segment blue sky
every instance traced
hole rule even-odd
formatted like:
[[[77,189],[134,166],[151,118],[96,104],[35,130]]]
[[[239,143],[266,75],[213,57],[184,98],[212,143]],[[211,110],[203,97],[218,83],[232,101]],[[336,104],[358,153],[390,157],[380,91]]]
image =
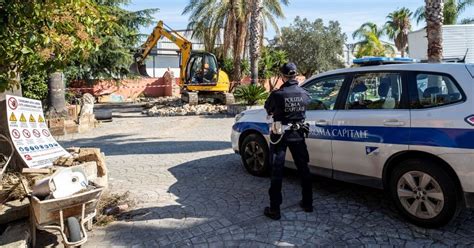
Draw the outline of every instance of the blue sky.
[[[385,23],[387,14],[396,9],[402,7],[406,7],[410,9],[414,12],[418,7],[424,5],[424,0],[290,0],[290,4],[284,8],[286,18],[278,21],[279,27],[289,26],[296,16],[305,17],[311,20],[321,18],[326,22],[330,20],[335,20],[339,21],[344,32],[346,32],[348,37],[348,42],[352,41],[351,33],[355,30],[362,24],[368,21],[371,21],[381,25]],[[158,8],[161,10],[154,15],[157,20],[162,20],[174,29],[182,29],[186,28],[189,16],[185,16],[181,15],[183,9],[188,4],[189,0],[169,0],[165,1],[153,0],[131,0],[131,3],[124,8],[132,10],[138,10],[148,8]],[[266,31],[266,37],[272,39],[276,32],[271,28]],[[142,28],[141,32],[149,34],[153,27]],[[422,28],[413,21],[413,29],[416,30]],[[465,12],[463,16],[467,16]]]

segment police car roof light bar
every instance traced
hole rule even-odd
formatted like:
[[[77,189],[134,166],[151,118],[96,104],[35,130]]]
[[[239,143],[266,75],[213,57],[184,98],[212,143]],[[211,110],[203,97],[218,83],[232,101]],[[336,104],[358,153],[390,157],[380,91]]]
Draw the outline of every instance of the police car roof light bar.
[[[418,63],[419,61],[415,59],[409,58],[400,58],[380,57],[365,57],[361,58],[352,60],[354,64],[364,66],[376,65],[393,64],[403,64]]]

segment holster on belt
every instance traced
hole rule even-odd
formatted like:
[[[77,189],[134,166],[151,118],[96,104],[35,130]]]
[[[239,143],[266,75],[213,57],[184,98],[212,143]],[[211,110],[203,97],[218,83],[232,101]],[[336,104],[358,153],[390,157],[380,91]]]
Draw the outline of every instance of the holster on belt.
[[[310,125],[307,123],[302,122],[300,123],[295,123],[289,124],[289,129],[293,131],[296,131],[301,133],[307,138],[308,138],[310,130]]]

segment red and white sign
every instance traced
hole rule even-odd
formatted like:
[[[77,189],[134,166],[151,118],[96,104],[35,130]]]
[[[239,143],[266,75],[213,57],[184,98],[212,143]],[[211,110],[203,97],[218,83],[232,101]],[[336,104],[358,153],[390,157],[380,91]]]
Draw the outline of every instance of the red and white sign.
[[[42,132],[45,137],[49,137],[50,136],[50,132],[48,130],[44,129],[43,128]]]
[[[16,110],[18,106],[18,102],[15,97],[9,97],[8,100],[8,107],[12,110]]]
[[[40,138],[41,137],[41,133],[36,129],[32,129],[34,130],[32,131],[34,136],[37,138]]]
[[[31,137],[31,133],[27,130],[29,129],[24,129],[22,132],[24,137],[28,139]]]
[[[16,117],[22,117],[26,120],[20,122],[14,121],[8,121],[9,129],[15,149],[21,156],[21,157],[28,167],[33,168],[38,168],[51,166],[58,157],[65,156],[70,156],[70,154],[63,149],[51,135],[48,129],[42,129],[46,126],[42,118],[43,114],[43,110],[41,102],[36,100],[26,98],[7,95],[6,97],[7,113],[7,118],[11,118],[12,115]],[[38,124],[32,117],[33,117],[40,116],[43,122]],[[30,117],[29,121],[23,117],[28,116]],[[38,131],[38,125],[40,129]]]
[[[13,137],[13,138],[18,139],[20,138],[20,132],[16,129],[12,129],[11,133]]]

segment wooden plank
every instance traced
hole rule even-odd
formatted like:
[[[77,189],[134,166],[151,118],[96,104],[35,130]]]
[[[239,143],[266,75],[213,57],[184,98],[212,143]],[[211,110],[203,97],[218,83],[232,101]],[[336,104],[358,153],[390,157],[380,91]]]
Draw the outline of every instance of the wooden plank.
[[[22,173],[27,174],[47,174],[51,173],[51,169],[46,169],[42,168],[44,169],[30,168],[23,168],[22,171]]]

